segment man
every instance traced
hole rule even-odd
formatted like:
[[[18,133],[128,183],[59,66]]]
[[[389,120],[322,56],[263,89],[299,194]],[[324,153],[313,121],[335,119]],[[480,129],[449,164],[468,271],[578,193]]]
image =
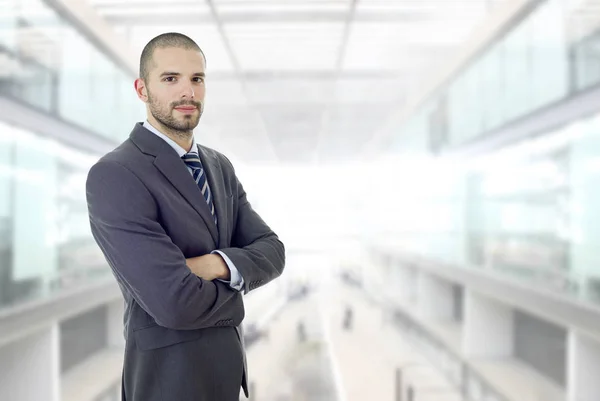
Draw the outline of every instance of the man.
[[[110,265],[125,298],[125,330],[126,344],[123,374],[123,401],[238,401],[241,386],[248,398],[247,375],[240,323],[245,315],[241,291],[247,292],[267,283],[280,275],[284,267],[284,246],[251,206],[229,160],[217,151],[196,144],[192,131],[197,125],[202,114],[205,94],[205,57],[198,45],[187,36],[176,33],[167,33],[152,39],[143,50],[140,62],[140,77],[134,83],[139,98],[147,104],[147,122],[136,124],[128,139],[91,168],[87,181],[87,199],[92,233]]]

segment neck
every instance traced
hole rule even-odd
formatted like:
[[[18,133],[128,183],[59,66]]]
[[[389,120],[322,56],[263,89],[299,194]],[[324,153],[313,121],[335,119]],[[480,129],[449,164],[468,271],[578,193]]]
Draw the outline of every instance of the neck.
[[[168,127],[161,123],[157,120],[151,115],[147,119],[152,125],[162,133],[167,136],[188,152],[191,150],[193,142],[193,130],[185,131],[175,130]]]

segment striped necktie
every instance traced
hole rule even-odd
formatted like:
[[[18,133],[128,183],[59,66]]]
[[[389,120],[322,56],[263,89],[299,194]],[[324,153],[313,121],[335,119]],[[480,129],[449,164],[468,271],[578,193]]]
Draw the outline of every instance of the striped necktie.
[[[217,217],[215,211],[212,195],[210,188],[208,184],[207,178],[200,159],[198,153],[194,152],[190,152],[181,157],[191,172],[193,177],[201,191],[202,194],[210,210],[216,225],[217,223]]]

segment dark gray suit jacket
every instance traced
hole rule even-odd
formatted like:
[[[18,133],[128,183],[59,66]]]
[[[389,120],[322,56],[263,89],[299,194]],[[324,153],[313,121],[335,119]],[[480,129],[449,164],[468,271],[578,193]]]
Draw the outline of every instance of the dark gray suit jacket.
[[[214,150],[199,145],[199,152],[213,195],[218,221],[218,229],[198,187],[178,154],[164,141],[137,123],[128,140],[100,159],[90,170],[86,186],[89,215],[93,236],[103,252],[121,288],[126,304],[124,321],[126,344],[123,378],[123,397],[128,401],[233,401],[238,399],[240,384],[248,397],[243,337],[239,327],[245,315],[242,295],[220,280],[206,281],[192,274],[184,259],[206,254],[218,249],[228,256],[244,278],[246,292],[268,283],[283,272],[285,258],[284,247],[275,234],[252,208],[229,160]]]

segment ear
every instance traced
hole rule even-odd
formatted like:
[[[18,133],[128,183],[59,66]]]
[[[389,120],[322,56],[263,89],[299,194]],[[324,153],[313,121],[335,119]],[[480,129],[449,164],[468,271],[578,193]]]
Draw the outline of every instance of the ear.
[[[139,99],[143,101],[143,102],[147,102],[148,101],[148,97],[147,90],[145,83],[141,78],[139,78],[134,81],[134,86]]]

